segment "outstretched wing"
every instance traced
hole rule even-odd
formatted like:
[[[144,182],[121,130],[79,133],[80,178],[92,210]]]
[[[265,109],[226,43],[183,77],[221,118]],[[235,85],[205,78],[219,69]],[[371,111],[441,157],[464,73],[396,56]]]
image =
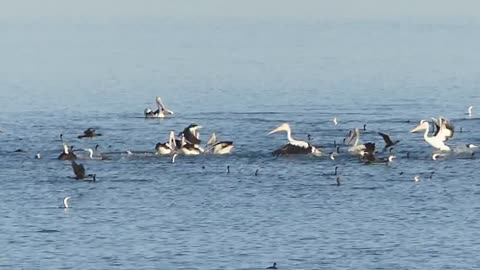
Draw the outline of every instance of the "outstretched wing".
[[[389,136],[388,135],[384,133],[378,132],[379,135],[382,136],[383,140],[385,141],[386,145],[393,145],[393,143]]]
[[[72,168],[74,173],[78,179],[83,179],[85,176],[85,169],[83,165],[81,164],[77,164],[73,159],[72,162]]]

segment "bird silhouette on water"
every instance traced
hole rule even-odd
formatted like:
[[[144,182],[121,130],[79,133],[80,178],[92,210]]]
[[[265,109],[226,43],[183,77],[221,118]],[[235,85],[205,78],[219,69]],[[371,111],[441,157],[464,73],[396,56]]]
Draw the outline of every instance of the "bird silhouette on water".
[[[276,265],[278,264],[275,262],[274,262],[272,266],[267,267],[266,269],[278,269]]]

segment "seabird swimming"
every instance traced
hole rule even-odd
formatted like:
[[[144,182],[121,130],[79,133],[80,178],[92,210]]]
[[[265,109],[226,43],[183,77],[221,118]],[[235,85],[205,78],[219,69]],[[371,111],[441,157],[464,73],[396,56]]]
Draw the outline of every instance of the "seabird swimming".
[[[441,158],[445,156],[446,155],[444,155],[437,153],[433,153],[432,156],[432,160],[438,160],[438,158]]]
[[[93,128],[89,128],[83,132],[85,133],[77,137],[80,139],[85,138],[92,138],[97,136],[101,136],[103,135],[95,132],[97,131]]]
[[[346,143],[348,144],[352,144],[352,145],[348,150],[350,153],[355,154],[360,154],[363,152],[361,151],[368,152],[373,152],[375,148],[375,144],[373,143],[359,144],[359,140],[360,132],[358,128],[355,128],[350,137]],[[373,151],[371,151],[372,145],[373,147]],[[353,140],[353,145],[352,143]]]
[[[185,138],[186,142],[195,145],[200,145],[201,142],[199,138],[199,129],[203,128],[202,127],[202,126],[195,124],[191,124],[183,130],[180,134],[180,135],[183,134]]]
[[[94,174],[90,174],[86,175],[86,171],[84,166],[81,164],[77,164],[73,159],[72,162],[72,168],[75,175],[75,179],[77,180],[96,181],[96,175]],[[84,178],[92,178],[92,180],[86,179]]]
[[[416,182],[419,182],[420,180],[420,176],[416,175],[414,178],[415,183]]]
[[[439,117],[439,119],[432,118],[433,123],[436,128],[436,130],[433,135],[433,136],[438,137],[444,141],[444,142],[448,140],[453,137],[455,130],[454,131],[454,126],[448,120],[443,117]]]
[[[335,118],[334,116],[333,120],[332,120],[334,125],[336,126],[338,124],[336,116]]]
[[[67,144],[65,142],[63,145],[63,152],[59,155],[58,159],[63,160],[73,160],[77,159],[76,155],[73,152],[73,147],[69,148]]]
[[[381,136],[382,136],[383,139],[385,143],[384,151],[385,150],[391,147],[392,147],[401,141],[397,140],[394,143],[391,139],[390,136],[384,133],[380,132],[377,133]]]
[[[175,137],[175,133],[174,131],[170,131],[168,141],[165,143],[157,143],[155,147],[156,153],[158,155],[168,155],[173,154],[176,150],[177,146],[176,145]]]
[[[284,131],[287,133],[288,144],[285,145],[279,149],[272,152],[272,155],[275,156],[291,154],[312,154],[316,156],[321,156],[321,151],[317,149],[317,148],[306,142],[293,139],[291,135],[291,131],[290,127],[288,123],[284,123],[267,134],[269,135],[277,132]]]
[[[164,106],[162,101],[160,97],[157,97],[156,99],[157,109],[158,110],[154,111],[150,108],[148,108],[144,110],[144,114],[145,118],[163,118],[167,115],[172,115],[174,114],[173,111],[166,109],[166,107]]]
[[[185,138],[185,134],[183,133],[180,134],[181,138],[180,143],[181,144],[177,145],[177,153],[185,155],[198,155],[202,153],[203,153],[203,149],[200,147],[198,145],[187,142]]]
[[[212,133],[211,137],[209,139],[205,148],[205,152],[207,152],[215,154],[221,154],[219,155],[226,154],[230,154],[233,149],[234,146],[232,141],[223,141],[217,142],[216,134]]]
[[[429,125],[428,121],[422,120],[418,126],[410,131],[410,133],[414,133],[423,130],[425,130],[424,135],[424,140],[433,147],[441,151],[451,151],[450,147],[445,144],[442,136],[436,136],[430,137],[428,136],[429,132],[430,125]]]
[[[278,269],[276,265],[278,264],[275,262],[274,262],[272,266],[267,267],[266,269]]]

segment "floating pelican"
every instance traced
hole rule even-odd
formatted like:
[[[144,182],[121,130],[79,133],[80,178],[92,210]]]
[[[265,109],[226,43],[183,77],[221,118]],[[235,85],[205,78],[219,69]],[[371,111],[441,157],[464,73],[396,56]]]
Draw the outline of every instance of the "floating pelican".
[[[475,107],[471,105],[471,106],[468,107],[467,112],[466,114],[470,117],[472,117],[472,109]]]
[[[92,138],[97,136],[101,136],[103,135],[95,132],[97,131],[93,128],[89,128],[83,132],[85,133],[77,137],[80,139],[85,138]]]
[[[268,133],[268,135],[278,132],[283,131],[287,132],[287,138],[289,143],[271,153],[275,156],[290,154],[312,154],[317,156],[321,156],[322,152],[310,144],[306,142],[293,139],[291,135],[291,131],[290,127],[288,123],[285,123]]]
[[[354,154],[358,154],[362,153],[362,151],[370,152],[370,149],[373,145],[373,149],[375,149],[375,144],[371,143],[361,144],[359,144],[359,140],[360,132],[358,128],[355,128],[353,132],[351,133],[350,137],[347,141],[346,143],[348,144],[352,144],[352,145],[348,150],[349,152]],[[352,143],[353,140],[353,145]]]
[[[59,155],[58,159],[63,160],[73,160],[77,159],[76,155],[73,152],[73,147],[70,148],[70,150],[68,146],[65,142],[63,145],[63,152]]]
[[[65,197],[63,201],[63,207],[65,208],[69,208],[68,201],[71,197]]]
[[[180,143],[181,144],[177,145],[177,153],[185,155],[198,155],[202,153],[203,151],[203,149],[198,146],[198,145],[186,142],[185,136],[182,132],[181,137]]]
[[[388,148],[392,147],[400,142],[399,140],[396,140],[394,143],[391,139],[387,134],[379,132],[378,134],[381,136],[382,136],[383,140],[385,141],[385,145],[384,150],[388,149]]]
[[[80,180],[91,180],[87,179],[84,178],[92,178],[91,182],[92,181],[96,181],[96,175],[94,174],[90,174],[86,175],[86,171],[84,166],[81,164],[77,164],[73,159],[72,162],[72,168],[75,175],[75,179]]]
[[[172,115],[174,114],[173,111],[166,109],[160,97],[157,97],[156,100],[157,108],[159,108],[155,111],[154,111],[150,108],[145,109],[144,114],[145,118],[163,118],[167,115]]]
[[[436,128],[436,130],[433,135],[440,138],[444,142],[448,140],[453,137],[454,133],[455,132],[454,127],[448,120],[443,117],[439,117],[439,119],[432,118],[434,124]]]
[[[205,152],[210,152],[214,154],[230,154],[234,146],[232,141],[223,141],[217,142],[216,134],[214,133],[213,132],[205,148]]]
[[[439,136],[430,137],[428,136],[429,132],[429,128],[430,126],[428,122],[424,120],[422,120],[418,126],[412,130],[411,129],[410,133],[414,133],[423,130],[425,130],[424,136],[424,140],[429,144],[436,149],[443,151],[450,151],[450,147],[444,144],[443,137]]]
[[[183,134],[187,143],[189,143],[195,145],[199,145],[201,141],[200,142],[199,135],[199,129],[201,129],[203,127],[196,124],[191,124],[183,130],[180,134],[181,135]]]
[[[168,142],[164,143],[157,143],[155,147],[157,156],[158,155],[169,155],[175,152],[176,148],[175,136],[175,132],[170,130]]]

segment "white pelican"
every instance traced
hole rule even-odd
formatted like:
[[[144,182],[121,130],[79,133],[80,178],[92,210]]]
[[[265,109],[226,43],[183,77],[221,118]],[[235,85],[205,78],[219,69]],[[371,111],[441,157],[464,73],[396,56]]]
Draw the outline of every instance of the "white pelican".
[[[75,175],[75,179],[79,180],[83,180],[86,178],[90,178],[94,179],[90,181],[96,181],[96,176],[95,174],[91,175],[93,174],[86,175],[86,171],[84,166],[81,164],[77,164],[73,159],[72,162],[72,168]]]
[[[83,134],[78,136],[79,139],[86,138],[92,138],[98,136],[102,136],[102,134],[98,133],[95,132],[97,131],[93,128],[89,128],[83,132],[85,133]]]
[[[201,141],[200,142],[199,135],[199,129],[203,128],[202,127],[202,126],[195,124],[191,124],[183,130],[180,134],[180,135],[183,134],[187,143],[193,144],[195,145],[199,145]]]
[[[202,153],[203,153],[203,149],[197,145],[190,143],[186,142],[185,136],[182,132],[181,137],[180,143],[181,144],[177,145],[177,153],[185,155],[198,155]]]
[[[145,109],[144,114],[145,118],[163,118],[167,115],[172,115],[174,114],[173,111],[166,109],[160,97],[157,97],[156,100],[157,108],[159,108],[155,111],[154,111],[150,108]]]
[[[437,129],[433,135],[443,140],[441,141],[446,141],[454,136],[454,127],[448,120],[443,117],[439,117],[439,119],[432,118],[433,122]]]
[[[467,110],[467,113],[466,114],[470,117],[472,117],[472,109],[475,107],[471,105],[470,105]]]
[[[168,142],[164,143],[157,143],[155,147],[157,156],[158,155],[169,155],[175,152],[176,148],[175,136],[175,132],[170,130]]]
[[[351,153],[354,154],[358,154],[362,153],[362,151],[372,152],[374,151],[370,151],[370,147],[374,146],[373,147],[373,149],[375,148],[375,144],[369,143],[363,144],[359,144],[359,140],[360,132],[358,128],[355,128],[353,132],[351,133],[350,137],[346,143],[348,144],[352,144],[352,146],[347,150]],[[352,143],[353,140],[353,145]]]
[[[288,123],[285,123],[268,133],[268,135],[278,132],[283,131],[287,132],[287,138],[289,143],[279,149],[275,150],[272,154],[274,156],[289,154],[312,154],[317,156],[321,156],[322,152],[310,144],[306,142],[293,139],[291,135],[291,131],[290,127]]]
[[[443,137],[439,136],[430,137],[428,136],[429,130],[429,124],[426,120],[422,120],[418,126],[412,130],[411,129],[410,133],[414,133],[423,130],[425,130],[424,136],[424,140],[433,147],[441,151],[449,151],[451,150],[449,146],[445,145],[444,140],[443,142]]]
[[[401,141],[397,140],[394,143],[389,136],[390,135],[388,135],[384,133],[378,132],[379,135],[382,136],[383,139],[385,143],[384,151],[385,150],[391,147],[392,147]]]
[[[64,208],[69,208],[68,201],[71,197],[65,197],[63,201],[63,204]]]
[[[213,132],[205,148],[205,152],[210,152],[214,154],[221,154],[219,155],[226,154],[230,154],[234,146],[232,141],[223,141],[217,142],[216,134],[214,133]]]
[[[76,155],[73,152],[73,147],[70,147],[70,149],[66,143],[64,143],[63,146],[63,152],[59,155],[58,159],[63,160],[73,160],[77,159]]]

